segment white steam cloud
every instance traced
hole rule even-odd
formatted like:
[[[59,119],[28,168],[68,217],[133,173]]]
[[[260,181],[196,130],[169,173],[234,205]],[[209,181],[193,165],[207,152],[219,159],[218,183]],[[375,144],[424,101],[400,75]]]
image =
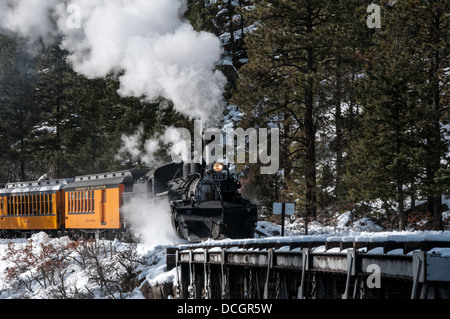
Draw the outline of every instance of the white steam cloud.
[[[200,119],[206,122],[213,122],[222,114],[223,102],[223,93],[226,82],[225,76],[214,68],[220,58],[222,51],[219,39],[212,34],[204,32],[196,32],[190,24],[181,17],[187,8],[186,0],[4,0],[0,3],[0,28],[34,40],[42,39],[45,44],[60,40],[60,46],[69,52],[69,60],[75,71],[89,78],[100,78],[112,73],[118,75],[121,85],[118,93],[124,96],[144,97],[150,101],[163,97],[173,102],[176,110],[192,119]]]
[[[172,157],[172,154],[176,154],[180,161],[189,162],[191,159],[189,145],[180,133],[179,129],[171,126],[165,129],[164,133],[156,133],[151,139],[145,139],[144,128],[142,124],[132,135],[122,135],[122,145],[116,157],[117,160],[124,161],[139,162],[149,166],[156,167],[167,164],[165,161],[158,158],[157,154],[161,149],[165,149],[168,156]]]
[[[125,222],[131,224],[131,228],[135,236],[140,237],[141,242],[147,246],[154,247],[160,245],[171,245],[181,243],[182,240],[176,236],[171,224],[169,204],[167,202],[145,197],[132,199],[133,201],[123,205],[124,218]]]

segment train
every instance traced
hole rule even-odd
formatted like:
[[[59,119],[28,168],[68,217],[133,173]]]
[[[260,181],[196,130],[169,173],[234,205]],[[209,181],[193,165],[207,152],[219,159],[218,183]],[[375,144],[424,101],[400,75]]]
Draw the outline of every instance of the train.
[[[34,233],[43,231],[52,236],[68,236],[72,238],[123,238],[130,235],[130,227],[124,219],[123,206],[141,197],[149,197],[165,203],[168,212],[160,218],[170,218],[173,230],[181,239],[191,242],[200,242],[210,239],[218,240],[227,238],[236,239],[253,237],[257,221],[257,205],[243,198],[239,192],[240,184],[229,170],[227,165],[215,163],[209,165],[190,163],[173,163],[154,169],[135,169],[99,174],[95,174],[62,179],[32,181],[3,184],[0,190],[0,235],[5,238],[30,236]],[[152,209],[150,204],[148,208],[149,214]]]

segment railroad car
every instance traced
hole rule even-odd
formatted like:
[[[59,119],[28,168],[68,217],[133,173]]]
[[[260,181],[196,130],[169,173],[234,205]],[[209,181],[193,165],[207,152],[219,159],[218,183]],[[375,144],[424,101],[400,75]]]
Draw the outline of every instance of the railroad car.
[[[3,236],[14,236],[20,233],[27,233],[35,231],[46,231],[50,233],[56,233],[60,232],[62,223],[62,213],[64,209],[64,187],[72,180],[61,179],[60,180],[12,183],[6,184],[5,188],[0,189],[0,231]]]
[[[133,192],[134,185],[138,179],[149,170],[130,170],[126,171],[80,176],[76,177],[75,180],[64,187],[65,195],[65,231],[73,237],[80,236],[85,237],[84,235],[107,238],[113,238],[117,236],[122,236],[125,231],[125,226],[122,215],[121,208],[124,202],[124,193]]]

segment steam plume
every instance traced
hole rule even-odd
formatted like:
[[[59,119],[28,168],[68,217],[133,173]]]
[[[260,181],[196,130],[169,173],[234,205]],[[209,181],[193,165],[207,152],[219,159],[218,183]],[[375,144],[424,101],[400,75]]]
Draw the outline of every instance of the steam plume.
[[[182,241],[175,234],[170,221],[170,211],[168,203],[154,198],[146,197],[140,197],[142,198],[137,198],[123,206],[124,218],[126,222],[130,224],[134,235],[139,236],[142,243],[152,247],[159,245],[179,244]]]
[[[61,47],[69,52],[69,61],[75,71],[89,78],[104,77],[111,73],[118,75],[121,85],[118,93],[124,96],[144,97],[149,101],[163,97],[173,102],[176,110],[192,119],[200,119],[206,122],[212,122],[222,114],[223,98],[222,96],[226,80],[222,73],[214,70],[222,52],[219,39],[210,33],[196,32],[190,24],[182,18],[187,8],[186,0],[9,0],[2,0],[0,4],[0,28],[35,41],[41,38],[46,45],[58,40]]]

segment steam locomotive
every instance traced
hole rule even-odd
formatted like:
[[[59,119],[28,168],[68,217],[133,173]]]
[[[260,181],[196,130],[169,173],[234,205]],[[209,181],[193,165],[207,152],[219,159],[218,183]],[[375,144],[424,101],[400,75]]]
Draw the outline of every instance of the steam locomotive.
[[[156,194],[159,197],[164,198],[170,202],[172,224],[179,237],[191,241],[202,241],[209,238],[216,239],[230,238],[235,239],[254,237],[254,232],[257,220],[257,206],[249,201],[242,198],[238,191],[240,187],[239,183],[233,178],[226,166],[221,163],[212,164],[205,170],[200,164],[183,164],[183,176],[168,181],[168,191]],[[165,170],[171,169],[169,165],[158,173],[164,176]],[[166,184],[161,180],[162,185]],[[176,169],[176,165],[172,169]]]
[[[196,242],[212,239],[230,238],[234,239],[253,237],[257,219],[257,209],[256,205],[242,198],[238,191],[240,186],[224,164],[218,163],[209,165],[187,164],[168,164],[155,170],[137,169],[111,173],[80,176],[74,178],[28,182],[9,183],[0,188],[0,234],[5,237],[13,237],[29,235],[43,230],[54,236],[67,235],[71,237],[91,237],[113,239],[127,233],[128,227],[124,219],[122,206],[142,196],[151,196],[167,203],[167,215],[160,218],[171,218],[174,230],[181,239]]]

